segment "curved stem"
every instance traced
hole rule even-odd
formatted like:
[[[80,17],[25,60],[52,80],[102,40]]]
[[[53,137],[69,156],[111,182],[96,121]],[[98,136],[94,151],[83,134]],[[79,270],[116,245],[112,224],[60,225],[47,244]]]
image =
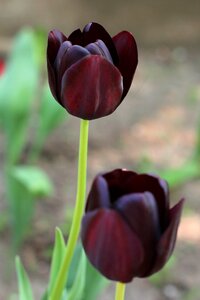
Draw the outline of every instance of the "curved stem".
[[[124,299],[125,295],[125,292],[126,284],[119,282],[118,282],[116,286],[116,289],[115,300],[124,300],[125,298]]]
[[[82,216],[84,212],[85,202],[86,183],[87,167],[87,159],[88,141],[88,137],[89,121],[85,120],[81,120],[80,127],[79,155],[78,168],[77,192],[75,209],[71,228],[67,244],[66,250],[61,267],[59,271],[55,285],[51,295],[50,294],[49,300],[60,300],[67,280],[69,269],[73,254],[75,249],[79,234],[80,230]]]

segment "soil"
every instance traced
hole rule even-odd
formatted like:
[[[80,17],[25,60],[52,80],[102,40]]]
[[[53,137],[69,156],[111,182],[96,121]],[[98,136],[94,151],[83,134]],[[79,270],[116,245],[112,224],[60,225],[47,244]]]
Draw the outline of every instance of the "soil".
[[[180,166],[193,155],[196,141],[196,130],[200,114],[200,61],[197,37],[199,33],[200,24],[197,15],[198,1],[196,1],[184,11],[181,4],[181,12],[177,14],[178,0],[174,4],[175,13],[170,7],[169,20],[165,17],[160,30],[156,26],[164,15],[164,6],[160,12],[159,18],[156,9],[154,20],[153,9],[157,2],[155,1],[148,14],[152,17],[154,26],[150,26],[148,33],[153,37],[154,42],[150,43],[150,37],[143,28],[136,33],[142,35],[139,59],[139,65],[129,94],[114,114],[109,117],[91,122],[90,127],[88,171],[88,190],[95,175],[100,172],[120,167],[137,170],[146,164],[151,166],[152,170],[159,172],[167,168]],[[47,173],[52,180],[55,188],[54,194],[51,198],[38,200],[36,204],[36,210],[30,234],[23,246],[20,255],[30,277],[36,300],[40,298],[47,284],[49,268],[49,253],[53,243],[55,226],[63,228],[69,227],[76,189],[78,136],[79,132],[79,120],[74,117],[67,117],[62,126],[56,130],[46,143],[38,163]],[[175,203],[182,197],[186,198],[185,208],[179,231],[177,243],[174,254],[175,262],[169,270],[161,273],[159,280],[137,279],[127,286],[126,299],[131,300],[141,299],[150,300],[200,300],[200,292],[200,179],[196,178],[171,191],[171,203]],[[17,291],[13,260],[10,254],[10,242],[8,229],[4,228],[0,233],[0,300],[15,299],[14,295]],[[15,17],[9,26],[0,19],[4,25],[3,38],[2,53],[6,53],[9,42],[9,38],[15,31]],[[0,168],[0,212],[5,212],[6,206],[4,195],[2,168]],[[114,285],[113,282],[98,300],[107,300],[114,298]],[[1,0],[7,13],[10,9],[11,16],[21,13],[10,8],[8,2]],[[136,11],[147,13],[146,1],[141,1],[141,5],[136,6]],[[167,32],[167,23],[171,31],[163,43],[162,27]],[[40,19],[40,23],[48,28],[52,16],[45,21]],[[79,22],[71,17],[69,21],[69,27]],[[1,146],[0,151],[0,165],[3,166],[3,151]],[[35,22],[34,13],[38,4],[36,0],[36,5],[32,13],[31,24]],[[91,3],[89,14],[93,12],[97,13]],[[119,9],[115,8],[116,15],[114,19],[119,15]],[[128,9],[122,8],[123,17]],[[21,25],[26,23],[28,17],[23,13],[25,22]],[[115,27],[121,21],[115,19]],[[3,136],[1,132],[0,141],[3,144]],[[55,6],[54,2],[50,1],[50,7]],[[144,27],[148,28],[149,24],[147,20]],[[27,6],[23,7],[23,12],[27,11]],[[184,25],[180,34],[180,24]],[[17,1],[13,1],[13,5],[17,6]],[[58,17],[54,23],[59,24]],[[107,13],[104,19],[108,22]],[[138,16],[137,25],[141,21]],[[59,6],[60,10],[62,6],[61,0]]]

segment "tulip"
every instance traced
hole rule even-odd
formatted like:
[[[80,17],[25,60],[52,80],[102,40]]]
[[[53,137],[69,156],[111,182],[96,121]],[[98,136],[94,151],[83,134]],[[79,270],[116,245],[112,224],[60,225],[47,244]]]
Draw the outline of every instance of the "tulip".
[[[100,24],[94,23],[88,23],[82,31],[78,29],[71,33],[68,38],[64,34],[57,30],[50,31],[48,38],[47,56],[48,78],[51,91],[55,99],[71,114],[83,119],[90,120],[106,116],[112,113],[122,101],[129,90],[138,61],[137,48],[136,43],[132,34],[126,31],[122,31],[112,38],[108,33]]]
[[[93,266],[97,268],[104,276],[111,280],[127,283],[131,281],[134,277],[146,277],[160,270],[164,265],[172,253],[175,244],[183,203],[183,199],[178,202],[173,208],[169,209],[169,194],[167,182],[160,178],[146,174],[138,174],[134,172],[121,169],[116,169],[117,170],[97,176],[94,181],[87,200],[86,211],[82,221],[81,237],[83,246],[88,257]]]

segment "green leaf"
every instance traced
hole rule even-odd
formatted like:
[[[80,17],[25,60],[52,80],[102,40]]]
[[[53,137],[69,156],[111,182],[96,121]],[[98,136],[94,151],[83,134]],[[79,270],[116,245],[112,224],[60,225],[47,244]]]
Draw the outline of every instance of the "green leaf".
[[[0,233],[4,231],[9,224],[9,220],[8,213],[7,211],[1,211],[0,214]]]
[[[53,253],[52,258],[50,273],[50,276],[48,288],[48,294],[50,295],[52,291],[54,285],[64,256],[66,247],[65,244],[64,238],[60,229],[58,228],[56,228],[55,237],[55,241]]]
[[[25,144],[29,125],[33,100],[36,98],[36,94],[39,81],[39,66],[34,52],[35,44],[34,46],[35,40],[33,31],[31,29],[27,29],[20,32],[16,37],[14,41],[12,50],[8,60],[5,73],[0,83],[0,120],[6,135],[6,158],[8,162],[14,163],[18,161]]]
[[[38,81],[38,73],[39,69],[36,60],[34,50],[34,44],[35,40],[33,31],[29,29],[25,29],[20,32],[16,37],[14,41],[12,50],[7,63],[5,75],[4,74],[3,78],[0,83],[0,102],[2,110],[1,111],[6,121],[7,118],[10,119],[10,115],[17,115],[21,116],[26,112],[31,100],[33,99],[35,95],[33,91],[37,85]]]
[[[97,299],[98,295],[109,285],[109,281],[98,272],[90,263],[86,257],[87,261],[86,272],[86,280],[84,292],[84,297],[81,299],[83,300],[85,299],[89,300],[93,300]]]
[[[42,96],[38,112],[38,126],[35,140],[33,146],[33,150],[31,154],[31,159],[36,159],[44,144],[47,138],[53,131],[56,128],[65,120],[66,120],[68,115],[65,109],[60,105],[57,102],[53,97],[51,93],[48,85],[46,84],[43,89]]]
[[[6,185],[7,185],[6,189],[7,195],[6,197],[9,203],[10,220],[12,228],[12,241],[13,251],[16,252],[20,246],[23,239],[27,233],[27,232],[30,227],[29,225],[32,218],[34,207],[34,203],[35,203],[34,199],[27,189],[26,190],[22,184],[18,181],[14,179],[9,172],[6,177]]]
[[[84,280],[84,290],[81,290],[82,294],[82,298],[79,299],[85,300],[85,299],[89,300],[93,300],[97,299],[97,297],[101,292],[109,283],[109,281],[100,274],[90,263],[85,255],[81,258],[85,260],[85,263],[83,260],[83,265],[86,264],[85,267],[85,273],[83,269],[82,274],[82,276]],[[78,275],[78,271],[80,267],[80,265],[79,265],[82,254],[84,251],[82,247],[81,243],[78,243],[74,254],[70,268],[68,280],[67,285],[67,291],[70,291],[75,283]]]
[[[72,260],[70,266],[69,271],[68,278],[66,286],[67,290],[70,290],[71,286],[72,287],[76,277],[77,271],[79,267],[79,263],[82,251],[82,246],[80,242],[78,242],[75,249]]]
[[[178,168],[176,168],[165,170],[162,172],[160,172],[160,176],[162,177],[169,183],[170,187],[174,187],[182,184],[189,180],[190,180],[199,176],[200,174],[200,167],[197,161],[190,159],[192,160],[188,161],[184,164]]]
[[[43,67],[44,65],[44,61],[46,64],[46,48],[47,38],[47,34],[46,30],[45,30],[41,28],[36,28],[36,30],[34,32],[34,50],[36,61],[38,62],[39,66]]]
[[[30,223],[33,215],[35,204],[35,197],[48,196],[52,193],[52,186],[47,176],[41,169],[31,166],[19,166],[13,167],[7,171],[6,182],[7,200],[8,198],[10,209],[10,216],[12,228],[13,242],[14,252],[18,249],[27,233],[30,227]]]
[[[42,300],[48,300],[48,292],[47,289],[42,297]]]
[[[26,165],[19,165],[17,166],[12,168],[10,172],[11,176],[33,195],[34,196],[36,197],[47,196],[51,195],[53,191],[52,183],[50,181],[48,177],[43,170],[37,167]]]
[[[23,265],[22,265],[20,260],[19,257],[16,257],[16,268],[18,280],[19,296],[19,300],[34,300],[32,290],[29,279],[25,270],[24,269]]]
[[[63,120],[67,119],[68,114],[67,113],[65,109],[59,104],[57,102],[53,97],[50,91],[49,86],[47,83],[44,87],[41,101],[41,105],[39,110],[40,122],[40,128],[43,133],[43,135],[49,135]]]
[[[74,299],[78,300],[82,300],[83,298],[84,292],[85,288],[86,276],[86,272],[87,260],[84,252],[83,249],[80,257],[79,266],[76,275],[75,279],[71,288],[68,292],[67,290],[67,299],[65,300],[74,300]],[[84,298],[84,299],[88,299],[86,298]]]
[[[164,283],[168,281],[171,274],[176,264],[176,256],[172,255],[165,266],[162,270],[154,274],[150,277],[149,276],[149,281],[153,284],[158,287],[161,287]]]

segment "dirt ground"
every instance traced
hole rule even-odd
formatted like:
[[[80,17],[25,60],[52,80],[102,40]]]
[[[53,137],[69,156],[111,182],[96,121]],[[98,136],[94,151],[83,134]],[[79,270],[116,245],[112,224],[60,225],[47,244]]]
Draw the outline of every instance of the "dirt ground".
[[[92,180],[97,173],[120,167],[136,170],[148,163],[152,166],[152,170],[158,172],[170,167],[178,167],[190,158],[193,153],[196,141],[196,130],[200,115],[200,81],[199,30],[200,26],[199,11],[199,1],[192,0],[189,5],[184,1],[170,1],[166,4],[160,5],[161,1],[151,1],[149,8],[145,6],[148,1],[141,1],[129,10],[127,5],[122,8],[117,4],[113,7],[109,5],[104,17],[104,24],[111,28],[125,28],[129,29],[136,28],[136,34],[139,38],[139,65],[129,94],[113,115],[90,123],[88,174],[88,191]],[[53,243],[55,226],[66,228],[70,222],[70,213],[73,207],[76,188],[78,136],[79,132],[79,119],[69,116],[66,121],[47,141],[38,164],[46,171],[53,182],[55,187],[54,195],[48,199],[37,200],[36,211],[31,229],[31,234],[27,239],[20,254],[30,277],[36,300],[40,298],[47,284],[49,268],[49,259],[48,252]],[[127,286],[126,300],[200,300],[200,179],[195,179],[171,191],[171,203],[176,203],[181,197],[185,197],[186,201],[184,212],[180,227],[176,248],[174,253],[175,261],[170,270],[161,274],[158,281],[136,279]],[[0,18],[0,54],[5,54],[9,48],[10,38],[22,25],[39,25],[48,29],[52,23],[59,28],[64,28],[64,21],[63,1],[49,1],[49,8],[44,19],[45,1],[28,1],[21,7],[22,0],[5,1],[0,0],[1,7]],[[15,294],[17,290],[13,259],[10,257],[8,232],[4,228],[0,233],[0,300],[15,300]],[[81,23],[85,23],[86,18],[95,19],[100,22],[103,17],[97,17],[99,12],[103,14],[102,8],[106,1],[95,6],[88,0],[89,10],[80,10],[76,17],[70,16],[66,7],[67,20],[70,29]],[[0,147],[0,209],[1,215],[5,210],[4,191],[2,171],[3,159],[3,147]],[[98,300],[105,300],[114,299],[114,285],[113,282]],[[3,145],[3,136],[0,131],[0,144]],[[109,19],[113,9],[113,24]],[[80,1],[81,7],[85,7],[85,1]],[[79,1],[73,5],[78,8]],[[7,21],[9,15],[10,25]],[[58,18],[53,18],[56,13]]]

